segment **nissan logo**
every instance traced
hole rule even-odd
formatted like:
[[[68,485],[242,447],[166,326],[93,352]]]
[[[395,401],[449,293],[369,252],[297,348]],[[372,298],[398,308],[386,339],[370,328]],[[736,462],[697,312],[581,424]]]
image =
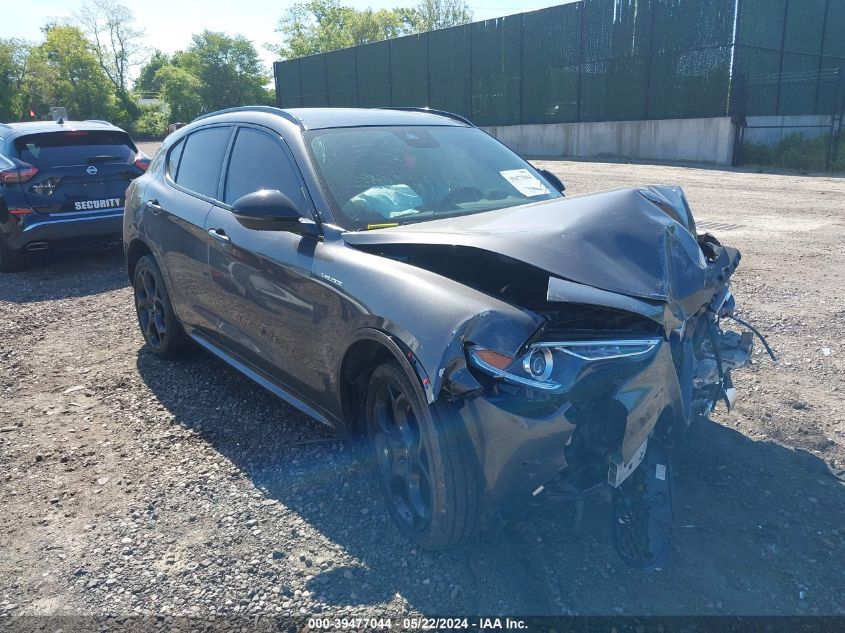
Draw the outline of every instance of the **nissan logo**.
[[[87,174],[92,175],[96,175],[98,171],[97,168],[93,165],[89,166],[88,166],[86,170]]]

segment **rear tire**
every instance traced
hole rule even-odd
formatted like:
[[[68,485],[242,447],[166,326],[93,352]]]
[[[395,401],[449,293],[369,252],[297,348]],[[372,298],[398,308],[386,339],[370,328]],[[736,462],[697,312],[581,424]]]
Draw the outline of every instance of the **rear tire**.
[[[466,431],[461,421],[427,404],[418,385],[413,382],[397,361],[390,361],[377,367],[370,378],[365,407],[365,417],[369,441],[381,487],[384,492],[390,513],[404,534],[422,547],[432,550],[441,550],[464,542],[476,533],[480,522],[481,489],[480,478]]]
[[[183,352],[187,338],[182,325],[175,313],[159,268],[153,257],[148,254],[139,259],[133,272],[133,283],[135,306],[140,328],[145,341],[153,354],[162,358],[173,358]]]
[[[2,236],[0,236],[0,272],[5,273],[11,273],[23,270],[25,266],[25,255],[22,249],[15,249],[8,246]]]

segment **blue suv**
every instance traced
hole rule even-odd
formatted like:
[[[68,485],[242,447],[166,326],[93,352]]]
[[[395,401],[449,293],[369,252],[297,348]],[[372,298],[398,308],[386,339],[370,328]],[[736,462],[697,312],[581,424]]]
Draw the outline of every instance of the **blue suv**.
[[[129,184],[146,170],[150,160],[137,147],[127,132],[105,121],[60,121],[0,124],[0,272],[13,272],[24,268],[26,252],[92,247],[120,243],[125,192]]]

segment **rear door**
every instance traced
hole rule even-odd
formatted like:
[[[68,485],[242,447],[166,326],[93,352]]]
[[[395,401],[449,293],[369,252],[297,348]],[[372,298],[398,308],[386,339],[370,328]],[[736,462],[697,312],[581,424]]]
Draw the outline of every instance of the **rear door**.
[[[170,286],[170,292],[175,311],[183,323],[207,333],[212,329],[208,277],[208,248],[205,221],[217,197],[224,156],[230,142],[232,125],[205,127],[193,132],[172,146],[168,152],[164,177],[151,180],[143,193],[141,229],[157,250],[156,255]]]
[[[135,164],[137,149],[128,134],[119,130],[67,130],[62,131],[32,134],[19,137],[14,140],[14,148],[18,159],[37,168],[39,172],[25,185],[24,192],[28,203],[35,212],[49,214],[92,214],[110,212],[123,208],[125,191],[132,179],[143,173]]]

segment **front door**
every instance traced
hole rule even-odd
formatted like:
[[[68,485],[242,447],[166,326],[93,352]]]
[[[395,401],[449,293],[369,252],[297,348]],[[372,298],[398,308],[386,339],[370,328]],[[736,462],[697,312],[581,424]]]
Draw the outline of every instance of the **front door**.
[[[301,397],[314,402],[322,389],[323,359],[320,354],[318,325],[325,310],[326,289],[312,280],[312,269],[315,249],[321,245],[316,238],[280,231],[260,231],[246,228],[239,223],[230,209],[232,204],[243,195],[265,189],[282,191],[305,213],[311,208],[300,176],[287,147],[278,135],[260,128],[243,126],[238,130],[230,156],[224,182],[223,203],[213,207],[206,220],[209,246],[209,265],[214,297],[212,303],[218,338],[231,352]]]

